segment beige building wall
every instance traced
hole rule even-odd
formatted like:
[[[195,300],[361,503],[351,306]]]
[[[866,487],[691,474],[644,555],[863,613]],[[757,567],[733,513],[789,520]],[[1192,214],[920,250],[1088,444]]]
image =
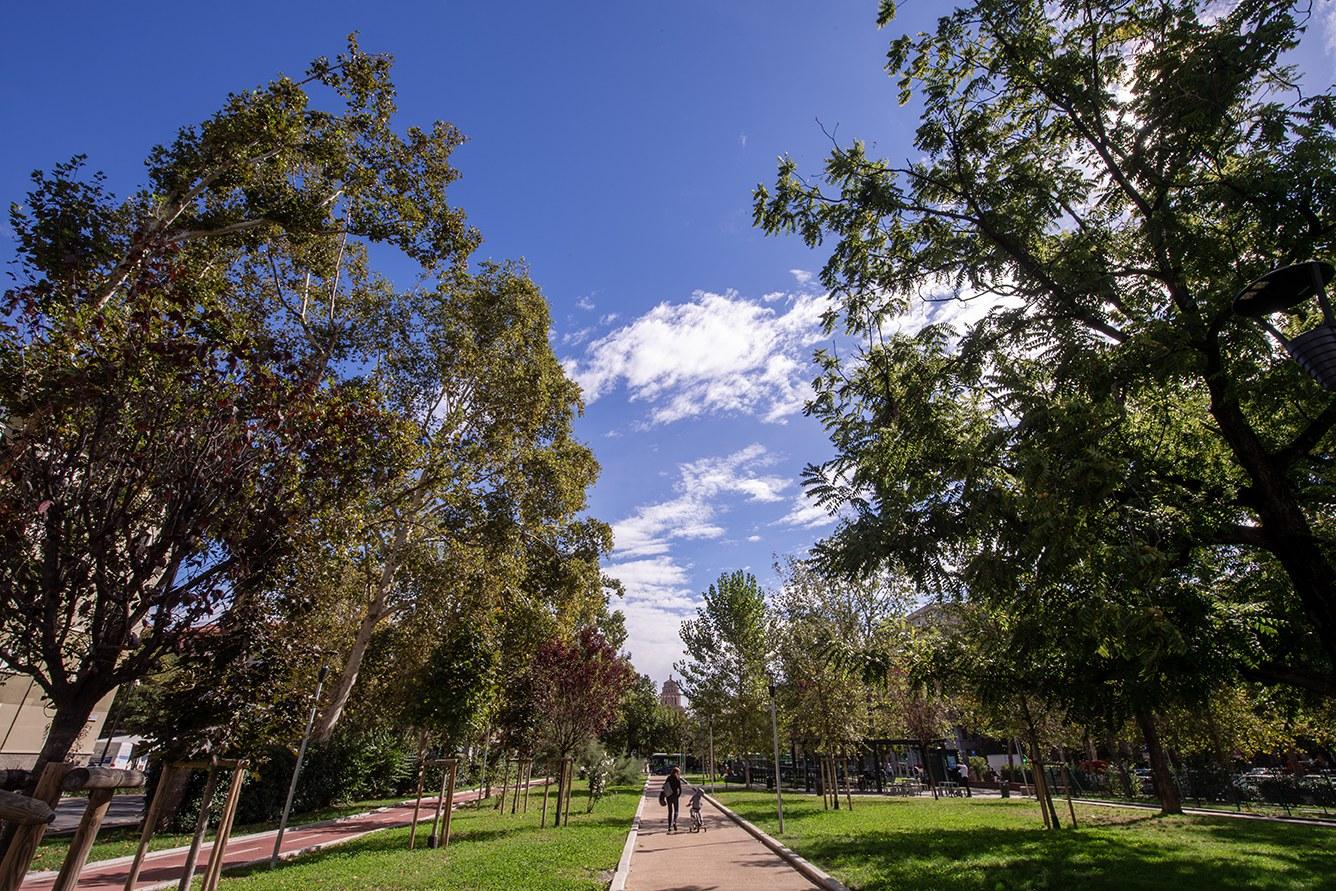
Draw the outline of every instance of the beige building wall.
[[[46,736],[54,710],[38,686],[22,675],[9,675],[0,685],[0,768],[29,768],[35,763],[37,755]],[[80,764],[85,763],[94,750],[95,744],[115,695],[114,691],[97,703],[85,729],[69,759]]]

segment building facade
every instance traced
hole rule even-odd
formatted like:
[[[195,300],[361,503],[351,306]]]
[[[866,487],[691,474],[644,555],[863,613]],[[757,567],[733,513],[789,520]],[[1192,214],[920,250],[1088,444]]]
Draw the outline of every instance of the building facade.
[[[29,677],[10,673],[0,684],[0,769],[9,768],[29,769],[34,765],[49,728],[54,710],[37,685]],[[96,748],[95,744],[115,695],[114,691],[97,703],[85,729],[67,760],[85,765],[93,755]]]

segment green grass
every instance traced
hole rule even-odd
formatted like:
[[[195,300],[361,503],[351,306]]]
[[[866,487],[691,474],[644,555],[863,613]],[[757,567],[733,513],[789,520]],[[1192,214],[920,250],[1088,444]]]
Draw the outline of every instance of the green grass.
[[[228,891],[400,891],[407,889],[468,889],[472,891],[600,891],[609,885],[641,794],[639,788],[612,789],[591,814],[584,814],[588,793],[577,788],[571,805],[571,825],[558,828],[539,828],[541,798],[530,798],[530,814],[501,814],[485,805],[480,809],[465,807],[454,813],[449,848],[444,852],[422,847],[423,833],[419,831],[417,850],[407,851],[408,827],[378,832],[358,840],[282,864],[275,870],[259,867],[229,876],[221,885]]]
[[[92,862],[133,855],[138,848],[139,830],[133,827],[120,827],[101,830],[86,862]],[[292,816],[288,825],[295,826],[305,823],[312,823],[365,812],[381,806],[397,804],[405,799],[401,797],[356,802]],[[67,853],[72,833],[45,836],[29,868],[30,871],[56,870],[60,868]],[[149,850],[162,850],[189,844],[193,835],[164,833],[155,836],[150,842]],[[233,827],[232,837],[277,828],[277,821]],[[213,835],[212,831],[205,839],[205,845],[212,843]]]
[[[1310,889],[1336,887],[1336,829],[1202,816],[1160,818],[1143,811],[1077,805],[1080,830],[1044,831],[1035,801],[988,799],[892,799],[855,797],[853,810],[824,811],[818,796],[785,794],[786,844],[858,891],[904,891],[908,889],[1012,891],[1019,889],[1173,889]],[[773,793],[727,792],[719,797],[739,814],[774,835],[777,830]],[[1069,822],[1065,803],[1057,803],[1065,826]]]

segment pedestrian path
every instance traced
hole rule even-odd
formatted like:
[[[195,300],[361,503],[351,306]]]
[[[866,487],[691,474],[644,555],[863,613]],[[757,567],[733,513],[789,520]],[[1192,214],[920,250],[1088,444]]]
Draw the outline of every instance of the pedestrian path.
[[[659,783],[651,782],[646,788],[639,830],[630,863],[627,891],[773,891],[810,891],[817,887],[787,862],[706,801],[702,808],[707,832],[689,833],[690,820],[684,795],[680,832],[669,834],[665,823],[666,809],[658,804]]]
[[[373,831],[410,825],[415,807],[410,803],[333,821],[289,828],[284,836],[281,853],[288,856],[313,849],[347,842]],[[187,854],[186,847],[147,854],[134,891],[175,886],[179,881]],[[277,830],[233,837],[228,843],[224,858],[224,870],[269,860]],[[131,857],[89,863],[80,874],[77,889],[81,891],[121,891],[128,876]],[[21,891],[50,891],[58,874],[52,872],[30,873],[20,887]],[[206,841],[200,851],[194,874],[202,874],[207,867],[211,854],[211,842]],[[429,821],[434,813],[438,799],[433,797],[422,801],[421,817]],[[455,793],[455,806],[476,799],[479,793],[475,790]],[[419,830],[418,843],[425,844],[423,831]]]

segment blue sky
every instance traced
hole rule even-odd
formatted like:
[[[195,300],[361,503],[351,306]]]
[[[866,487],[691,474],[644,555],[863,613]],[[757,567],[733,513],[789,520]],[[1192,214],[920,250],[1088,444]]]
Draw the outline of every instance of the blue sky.
[[[662,681],[681,652],[676,626],[708,583],[724,571],[745,567],[770,582],[772,555],[803,550],[829,525],[803,502],[797,478],[803,465],[829,452],[820,428],[800,413],[822,298],[813,275],[825,259],[793,238],[767,239],[751,228],[751,189],[773,178],[777,155],[791,153],[805,170],[816,170],[829,145],[817,119],[841,139],[862,138],[890,157],[909,155],[914,115],[894,104],[895,90],[880,68],[891,35],[930,26],[942,6],[910,0],[887,32],[875,29],[876,0],[735,0],[657,4],[626,0],[559,4],[274,2],[9,4],[0,34],[0,199],[21,200],[29,172],[83,152],[120,193],[138,187],[147,150],[218,108],[227,93],[263,83],[279,72],[298,75],[312,56],[337,54],[348,31],[359,31],[364,49],[393,54],[403,124],[450,120],[470,137],[455,159],[463,174],[452,195],[485,237],[477,258],[524,258],[552,304],[555,348],[587,392],[588,410],[576,427],[604,466],[590,508],[618,533],[618,549],[607,566],[627,584],[628,646],[639,669]],[[1332,28],[1310,38],[1299,60],[1319,84],[1332,80]],[[1319,12],[1331,23],[1336,0],[1318,0]]]

